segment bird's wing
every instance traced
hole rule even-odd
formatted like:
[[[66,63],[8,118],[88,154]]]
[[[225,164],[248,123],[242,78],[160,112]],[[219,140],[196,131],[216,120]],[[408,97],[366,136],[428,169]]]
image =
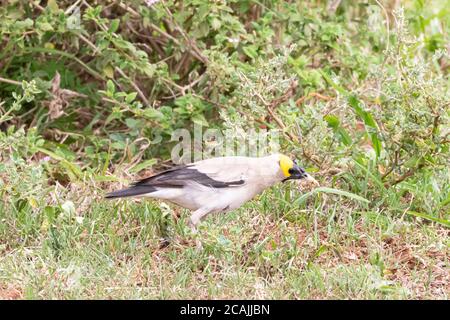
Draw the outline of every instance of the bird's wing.
[[[175,188],[183,187],[193,182],[209,187],[217,188],[221,188],[241,186],[245,183],[244,176],[248,168],[244,166],[220,161],[215,163],[210,161],[205,160],[194,164],[177,167],[170,169],[135,183],[134,186],[149,186]]]

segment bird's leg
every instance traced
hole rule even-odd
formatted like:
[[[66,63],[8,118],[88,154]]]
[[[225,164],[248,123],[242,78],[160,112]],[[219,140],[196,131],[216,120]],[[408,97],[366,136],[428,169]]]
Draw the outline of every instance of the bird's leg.
[[[195,211],[193,213],[190,218],[190,224],[191,228],[193,231],[196,230],[196,227],[204,216],[211,212],[211,210],[212,209],[203,207],[203,208],[198,209]]]
[[[198,233],[197,226],[198,222],[196,223],[192,220],[192,216],[189,220],[189,227],[190,225],[192,235],[194,235],[195,239],[196,246],[199,251],[203,249],[202,244],[200,240],[198,239],[197,234]]]
[[[197,223],[196,223],[192,220],[192,216],[190,219],[189,217],[189,221],[188,223],[192,233],[195,234],[197,234]]]
[[[194,211],[189,220],[189,224],[192,232],[195,236],[197,233],[197,226],[203,217],[212,211],[208,208],[201,208]],[[202,245],[200,241],[201,240],[196,239],[196,245],[199,250],[202,249]]]

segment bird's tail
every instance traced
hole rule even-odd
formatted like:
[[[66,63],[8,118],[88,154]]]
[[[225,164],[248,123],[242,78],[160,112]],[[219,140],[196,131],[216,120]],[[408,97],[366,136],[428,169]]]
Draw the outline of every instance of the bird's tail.
[[[132,186],[132,187],[116,191],[106,194],[105,198],[109,199],[127,197],[137,196],[151,193],[157,190],[155,187],[151,186],[141,186],[137,185],[139,186]]]

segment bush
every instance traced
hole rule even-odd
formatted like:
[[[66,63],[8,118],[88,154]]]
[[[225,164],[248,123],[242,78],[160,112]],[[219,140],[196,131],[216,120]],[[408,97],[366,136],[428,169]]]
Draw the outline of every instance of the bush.
[[[173,144],[169,139],[176,128],[191,128],[194,123],[209,127],[234,130],[266,128],[280,130],[282,150],[300,157],[307,168],[327,183],[370,197],[376,205],[389,206],[412,193],[408,183],[430,177],[442,192],[434,206],[422,207],[423,199],[414,198],[414,210],[435,214],[448,208],[448,190],[445,186],[448,162],[448,106],[449,102],[448,57],[445,46],[449,22],[448,5],[435,4],[433,13],[419,1],[409,3],[405,13],[377,5],[342,3],[336,8],[301,2],[268,1],[263,4],[249,1],[213,2],[136,1],[107,3],[94,6],[84,2],[74,6],[70,1],[48,1],[45,6],[30,1],[13,1],[0,8],[0,31],[2,42],[0,85],[1,109],[0,124],[4,130],[14,128],[32,129],[40,138],[39,147],[22,158],[30,159],[44,153],[59,163],[43,168],[53,184],[57,181],[64,185],[91,177],[98,181],[114,181],[118,179],[110,174],[117,170],[119,178],[133,174],[168,158]]]

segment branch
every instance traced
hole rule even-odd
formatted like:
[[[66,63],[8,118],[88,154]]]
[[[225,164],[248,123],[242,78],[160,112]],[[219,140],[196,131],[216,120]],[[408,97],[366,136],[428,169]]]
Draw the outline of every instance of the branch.
[[[90,97],[89,96],[85,94],[81,93],[71,90],[67,89],[62,89],[66,91],[65,92],[77,97],[86,99]],[[21,82],[10,79],[0,77],[0,82],[21,86],[22,84]],[[115,100],[105,97],[101,97],[100,100],[111,103],[118,104],[124,106],[128,106],[125,104],[123,104]],[[46,93],[53,97],[54,95],[51,91],[47,90]]]
[[[171,18],[173,22],[176,26],[177,32],[178,30],[188,44],[187,48],[188,52],[192,54],[196,59],[205,64],[209,63],[209,59],[205,56],[201,52],[193,40],[189,39],[184,31],[178,25],[175,21],[171,12],[164,6],[167,13]],[[183,46],[179,40],[152,23],[148,23],[149,27],[153,30],[162,35],[163,37],[173,41],[177,46]],[[128,12],[134,17],[141,18],[138,12],[133,9],[129,6],[121,2],[119,4],[120,7]]]
[[[313,97],[315,97],[321,100],[328,101],[332,100],[334,98],[327,96],[323,95],[317,92],[313,92],[303,96],[296,100],[296,105],[298,106],[307,100]]]
[[[424,164],[421,164],[417,166],[417,167],[409,169],[409,170],[392,183],[385,185],[385,187],[391,187],[405,180],[409,177],[413,175],[419,170],[424,167]]]

